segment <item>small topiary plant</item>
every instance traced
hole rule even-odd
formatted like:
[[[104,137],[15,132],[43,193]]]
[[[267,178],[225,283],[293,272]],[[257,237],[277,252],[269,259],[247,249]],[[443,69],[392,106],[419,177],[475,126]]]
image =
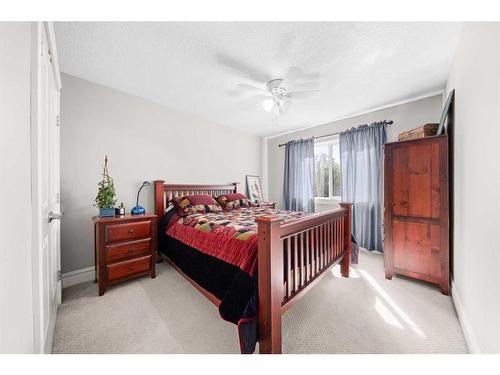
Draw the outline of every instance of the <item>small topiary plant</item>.
[[[95,205],[100,209],[106,209],[113,208],[116,202],[116,194],[114,185],[113,180],[109,175],[108,170],[108,160],[106,154],[103,174],[103,179],[98,184],[98,191],[97,195],[95,199]]]

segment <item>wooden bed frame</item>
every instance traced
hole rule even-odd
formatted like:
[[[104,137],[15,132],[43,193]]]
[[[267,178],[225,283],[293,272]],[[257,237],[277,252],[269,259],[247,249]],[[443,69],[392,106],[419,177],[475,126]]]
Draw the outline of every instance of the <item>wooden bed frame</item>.
[[[282,350],[281,319],[284,313],[306,293],[336,264],[341,263],[341,276],[349,277],[351,238],[351,203],[340,203],[341,208],[308,216],[283,224],[278,217],[271,216],[258,218],[258,259],[259,353],[264,354],[279,354]],[[162,180],[154,181],[155,213],[160,224],[165,213],[166,204],[174,197],[183,195],[206,194],[213,196],[238,192],[238,183],[223,185],[201,185],[167,184]],[[213,303],[219,307],[220,300],[188,277],[166,257],[165,257],[181,274]]]

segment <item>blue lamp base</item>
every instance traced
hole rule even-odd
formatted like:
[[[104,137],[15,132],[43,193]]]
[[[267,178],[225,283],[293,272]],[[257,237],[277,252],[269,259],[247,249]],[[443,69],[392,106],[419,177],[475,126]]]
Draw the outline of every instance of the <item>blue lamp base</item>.
[[[145,214],[145,208],[144,208],[141,206],[136,206],[131,209],[131,213],[132,215],[136,215]]]

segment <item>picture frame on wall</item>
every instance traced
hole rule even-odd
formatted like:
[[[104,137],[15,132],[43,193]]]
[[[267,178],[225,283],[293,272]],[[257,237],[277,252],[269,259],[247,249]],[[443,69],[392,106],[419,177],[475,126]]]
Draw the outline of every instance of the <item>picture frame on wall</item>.
[[[251,175],[246,175],[247,192],[248,194],[249,199],[253,202],[258,201],[260,202],[264,200],[263,197],[261,185],[259,176]]]
[[[450,110],[452,102],[453,103],[455,90],[454,89],[450,92],[443,110],[439,125],[437,131],[436,135],[440,135],[444,133],[444,126]]]

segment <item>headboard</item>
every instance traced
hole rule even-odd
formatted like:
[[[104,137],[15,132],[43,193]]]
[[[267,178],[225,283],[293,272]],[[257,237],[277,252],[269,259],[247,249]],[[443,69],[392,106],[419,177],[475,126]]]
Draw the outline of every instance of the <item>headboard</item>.
[[[165,210],[168,206],[168,202],[173,198],[178,196],[200,194],[207,194],[215,197],[222,194],[237,193],[239,183],[237,182],[225,185],[199,185],[177,184],[166,184],[164,180],[154,180],[154,187],[155,213],[158,217],[158,223],[160,223],[165,213]]]

